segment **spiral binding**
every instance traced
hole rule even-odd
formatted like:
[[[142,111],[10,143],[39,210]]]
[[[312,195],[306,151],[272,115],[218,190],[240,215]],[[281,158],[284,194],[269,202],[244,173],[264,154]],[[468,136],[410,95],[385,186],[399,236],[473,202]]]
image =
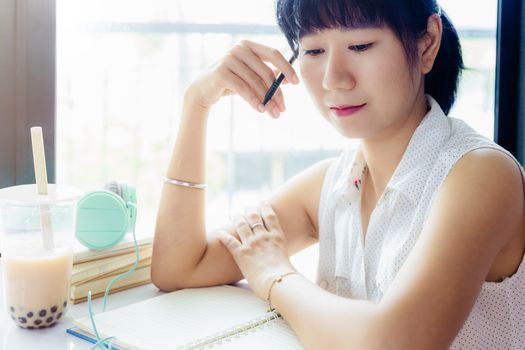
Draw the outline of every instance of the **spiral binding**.
[[[243,335],[250,331],[258,328],[282,317],[275,311],[271,311],[263,316],[255,318],[251,320],[223,331],[213,334],[204,338],[199,339],[181,347],[176,348],[179,350],[194,350],[212,346],[239,335]]]

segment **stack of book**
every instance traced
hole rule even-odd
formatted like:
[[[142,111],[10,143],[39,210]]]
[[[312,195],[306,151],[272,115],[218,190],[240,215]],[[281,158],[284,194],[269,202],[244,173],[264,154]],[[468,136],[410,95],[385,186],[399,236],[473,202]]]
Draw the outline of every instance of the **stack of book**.
[[[88,291],[91,290],[92,299],[102,297],[109,282],[115,277],[129,270],[134,264],[136,260],[135,248],[132,241],[128,240],[120,243],[111,249],[103,251],[90,250],[79,246],[75,248],[70,293],[70,299],[73,305],[87,300]],[[137,240],[140,258],[139,263],[135,271],[125,277],[120,279],[113,284],[110,293],[113,293],[146,284],[151,282],[150,274],[153,237],[145,237]]]

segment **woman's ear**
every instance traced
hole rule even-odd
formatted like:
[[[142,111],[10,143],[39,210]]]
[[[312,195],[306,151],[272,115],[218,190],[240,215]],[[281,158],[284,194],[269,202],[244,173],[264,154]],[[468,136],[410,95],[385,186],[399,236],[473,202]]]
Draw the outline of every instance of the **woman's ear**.
[[[426,74],[431,71],[439,50],[441,44],[442,30],[442,22],[440,17],[438,14],[434,14],[429,16],[427,26],[427,31],[423,37],[418,41],[418,50],[420,61],[420,65],[421,73]]]

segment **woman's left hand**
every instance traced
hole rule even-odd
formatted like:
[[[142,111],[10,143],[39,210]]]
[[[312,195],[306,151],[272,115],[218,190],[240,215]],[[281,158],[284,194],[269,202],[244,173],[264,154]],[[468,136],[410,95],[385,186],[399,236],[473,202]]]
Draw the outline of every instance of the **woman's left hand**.
[[[289,259],[285,235],[283,233],[275,213],[269,203],[263,203],[260,207],[248,210],[244,217],[240,216],[235,219],[235,229],[239,235],[239,240],[225,231],[220,231],[218,237],[222,244],[229,250],[254,293],[262,299],[266,300],[271,283],[278,276],[295,270]]]

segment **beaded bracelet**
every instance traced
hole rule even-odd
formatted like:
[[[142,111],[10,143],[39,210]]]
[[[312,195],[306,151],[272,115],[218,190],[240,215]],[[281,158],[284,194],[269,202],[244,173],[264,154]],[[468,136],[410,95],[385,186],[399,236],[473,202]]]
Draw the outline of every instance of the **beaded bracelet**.
[[[268,295],[266,301],[267,301],[269,305],[269,309],[268,311],[270,312],[275,310],[276,309],[272,307],[271,300],[271,292],[273,288],[276,283],[280,283],[284,277],[294,274],[298,274],[300,273],[294,271],[279,276],[275,278],[274,279],[272,282],[268,291]]]

